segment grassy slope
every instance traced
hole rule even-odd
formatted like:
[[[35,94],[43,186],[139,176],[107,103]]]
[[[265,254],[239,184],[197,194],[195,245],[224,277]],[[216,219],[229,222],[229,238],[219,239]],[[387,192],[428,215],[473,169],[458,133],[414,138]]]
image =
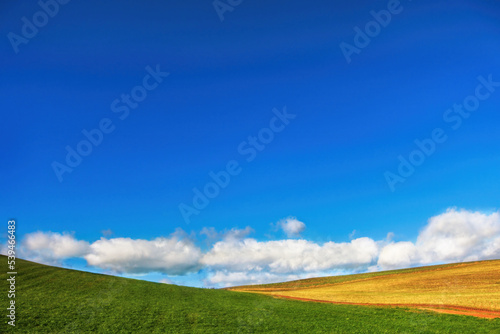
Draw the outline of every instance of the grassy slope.
[[[120,332],[165,333],[255,333],[259,332],[290,333],[447,333],[500,333],[500,321],[424,312],[410,312],[404,309],[335,305],[276,299],[265,295],[219,290],[196,289],[95,274],[46,266],[18,259],[16,263],[18,272],[16,301],[17,319],[15,331],[45,333],[96,332],[109,333]],[[4,286],[0,298],[1,309],[6,313],[7,298],[6,269],[0,276]],[[0,333],[14,331],[12,327],[6,325],[6,317],[2,316]],[[0,268],[7,268],[6,258],[0,255]]]
[[[317,278],[283,283],[230,288],[234,290],[261,292],[287,296],[341,302],[397,304],[442,304],[496,310],[500,310],[500,260],[494,260],[434,266],[357,275]]]

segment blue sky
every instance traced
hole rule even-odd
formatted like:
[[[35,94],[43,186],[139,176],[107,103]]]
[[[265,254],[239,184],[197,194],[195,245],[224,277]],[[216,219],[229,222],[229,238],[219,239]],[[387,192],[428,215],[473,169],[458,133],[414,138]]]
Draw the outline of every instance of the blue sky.
[[[211,1],[186,1],[177,3],[121,1],[71,1],[66,4],[56,3],[59,10],[26,39],[25,21],[44,20],[38,2],[5,1],[0,7],[2,33],[0,79],[2,120],[0,131],[2,149],[0,211],[4,220],[16,218],[18,239],[41,238],[45,241],[22,244],[27,258],[88,270],[133,275],[108,258],[88,263],[88,246],[99,240],[152,240],[162,237],[200,250],[204,257],[219,243],[307,241],[316,245],[347,242],[364,237],[375,241],[379,249],[371,260],[308,269],[274,272],[252,266],[237,269],[208,258],[171,276],[170,262],[142,269],[145,279],[167,278],[180,284],[203,285],[220,270],[229,276],[260,274],[300,276],[375,269],[382,248],[400,242],[416,243],[423,231],[432,230],[431,216],[453,221],[454,214],[480,218],[479,228],[490,221],[499,207],[500,168],[499,140],[500,74],[499,5],[493,2],[461,1],[344,1],[280,2],[244,1],[219,16]],[[235,161],[240,169],[208,204],[185,220],[178,206],[182,203],[193,207],[193,187],[201,190],[212,181],[209,173],[225,170],[229,161]],[[401,156],[406,159],[418,148],[414,140],[427,140],[440,128],[446,137],[404,181],[389,186],[386,172],[397,174]],[[66,164],[67,145],[75,150],[85,137],[81,131],[97,129],[103,121],[113,128],[72,171],[56,176],[54,162]],[[356,26],[363,31],[374,18],[370,11],[379,12],[393,7],[390,22],[377,33],[347,61],[340,43],[356,46]],[[237,149],[252,136],[269,135],[270,121],[285,109],[292,116],[264,147],[251,162]],[[460,125],[444,117],[452,105],[473,101],[479,84],[487,95]],[[125,116],[110,105],[135,91],[148,94]],[[53,248],[61,238],[68,238],[81,252],[59,253]],[[462,253],[453,257],[435,257],[400,263],[411,265],[468,258]],[[150,72],[169,72],[155,81]],[[146,75],[151,90],[142,89]],[[268,276],[268,281],[293,276]],[[25,42],[12,42],[14,34]],[[219,284],[238,282],[229,278]],[[285,233],[295,225],[296,233]],[[485,88],[484,80],[494,82]]]

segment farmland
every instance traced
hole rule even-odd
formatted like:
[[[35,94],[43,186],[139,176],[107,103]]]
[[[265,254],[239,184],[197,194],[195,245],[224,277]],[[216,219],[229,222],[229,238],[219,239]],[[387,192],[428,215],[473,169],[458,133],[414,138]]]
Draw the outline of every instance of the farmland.
[[[474,317],[434,313],[429,311],[404,308],[373,307],[306,302],[276,298],[260,294],[223,290],[193,288],[157,283],[52,267],[18,259],[16,263],[18,274],[16,285],[16,328],[6,325],[7,318],[3,316],[0,332],[39,333],[131,333],[338,333],[499,333],[500,319],[482,319]],[[7,293],[2,293],[0,297],[0,302],[4,311],[8,302]],[[0,267],[7,268],[6,257],[0,255]],[[0,276],[6,292],[6,275],[4,271]]]
[[[435,310],[443,312],[466,314],[489,317],[500,317],[500,260],[494,260],[425,267],[401,270],[355,275],[318,278],[275,284],[237,287],[232,290],[257,292],[277,296],[291,298],[350,304],[369,305],[392,305]]]

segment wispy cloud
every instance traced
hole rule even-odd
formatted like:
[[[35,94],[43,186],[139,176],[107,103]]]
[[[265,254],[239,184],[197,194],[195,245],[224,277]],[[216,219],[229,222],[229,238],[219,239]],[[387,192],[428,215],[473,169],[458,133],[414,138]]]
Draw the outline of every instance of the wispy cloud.
[[[306,226],[304,223],[298,220],[294,217],[288,217],[284,219],[279,221],[276,225],[277,228],[282,230],[286,235],[289,238],[301,236],[299,235],[305,230]]]
[[[226,240],[236,240],[243,239],[255,231],[249,226],[248,226],[243,229],[233,228],[229,230],[226,230],[218,232],[215,228],[211,227],[205,227],[201,230],[199,234],[205,236],[208,241],[214,242],[225,239]]]

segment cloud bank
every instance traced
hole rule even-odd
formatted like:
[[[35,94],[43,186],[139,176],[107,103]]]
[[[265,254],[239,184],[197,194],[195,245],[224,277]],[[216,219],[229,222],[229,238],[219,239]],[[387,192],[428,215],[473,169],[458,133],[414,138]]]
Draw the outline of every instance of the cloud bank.
[[[202,257],[201,261],[204,265],[213,269],[224,269],[235,272],[242,271],[262,271],[281,274],[299,273],[341,268],[355,268],[367,266],[377,258],[378,248],[376,242],[369,238],[359,238],[347,243],[341,243],[327,242],[322,245],[306,240],[296,240],[292,239],[263,242],[248,238],[243,240],[226,240],[215,243],[211,250]]]
[[[175,233],[168,237],[161,237],[151,240],[124,238],[102,238],[92,243],[75,239],[74,235],[68,233],[38,232],[27,234],[21,244],[22,255],[29,259],[50,264],[69,258],[84,258],[89,265],[118,273],[128,273],[133,274],[158,272],[173,276],[197,272],[202,269],[207,272],[206,285],[226,286],[238,284],[263,283],[345,273],[402,268],[436,263],[470,261],[500,258],[500,212],[484,213],[453,209],[449,209],[442,214],[432,217],[418,235],[415,242],[409,241],[374,240],[367,237],[356,238],[347,242],[330,242],[320,243],[303,239],[289,239],[299,235],[305,228],[305,224],[293,218],[284,219],[276,224],[287,234],[288,239],[263,241],[247,237],[253,230],[249,227],[219,233],[213,229],[203,229],[201,233],[214,240],[205,252],[184,234]]]

